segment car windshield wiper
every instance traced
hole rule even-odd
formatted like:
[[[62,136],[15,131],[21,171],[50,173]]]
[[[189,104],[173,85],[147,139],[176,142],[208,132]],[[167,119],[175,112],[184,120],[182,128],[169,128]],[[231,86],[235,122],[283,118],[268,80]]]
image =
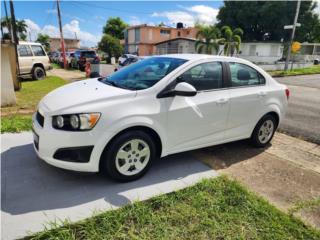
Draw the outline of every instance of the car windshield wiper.
[[[120,85],[115,82],[108,79],[108,77],[106,77],[103,82],[109,85],[120,88],[129,90],[133,90],[133,89]]]

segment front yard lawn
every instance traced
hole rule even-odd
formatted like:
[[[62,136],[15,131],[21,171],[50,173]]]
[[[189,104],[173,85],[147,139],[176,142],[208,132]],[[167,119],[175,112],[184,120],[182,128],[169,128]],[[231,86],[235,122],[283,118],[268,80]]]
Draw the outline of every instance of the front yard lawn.
[[[311,74],[320,74],[320,65],[316,65],[314,66],[313,66],[306,68],[297,69],[285,71],[269,71],[270,74],[275,77],[286,76],[302,75]]]
[[[261,198],[250,192],[237,182],[223,176],[209,180],[205,180],[191,187],[179,191],[156,197],[146,201],[127,205],[117,210],[105,212],[74,224],[66,223],[61,227],[47,230],[24,239],[145,239],[282,239],[320,239],[320,231],[306,225],[300,220],[277,209]]]
[[[8,107],[1,108],[1,133],[6,132],[18,132],[31,129],[31,115],[36,109],[38,103],[46,94],[55,89],[67,83],[64,79],[54,76],[47,76],[44,80],[36,81],[26,81],[22,82],[22,88],[20,91],[16,92],[17,104],[16,106]]]

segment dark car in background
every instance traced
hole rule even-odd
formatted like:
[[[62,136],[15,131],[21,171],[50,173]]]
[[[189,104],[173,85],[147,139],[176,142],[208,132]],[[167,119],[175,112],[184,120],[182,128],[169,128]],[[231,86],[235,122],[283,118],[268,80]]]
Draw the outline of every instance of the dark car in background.
[[[71,59],[70,65],[74,68],[78,68],[79,70],[84,71],[85,67],[85,64],[88,62],[95,64],[96,64],[100,63],[100,59],[96,52],[93,50],[77,50],[74,53],[74,55]]]

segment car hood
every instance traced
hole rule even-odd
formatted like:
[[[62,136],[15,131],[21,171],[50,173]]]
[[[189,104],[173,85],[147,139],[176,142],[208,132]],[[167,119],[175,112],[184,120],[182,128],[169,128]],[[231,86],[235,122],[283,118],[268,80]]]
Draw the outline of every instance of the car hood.
[[[43,98],[39,104],[39,108],[46,112],[46,111],[50,112],[61,111],[68,108],[81,106],[85,104],[96,103],[102,101],[121,98],[122,97],[133,97],[136,95],[136,91],[133,91],[112,86],[103,83],[98,80],[98,78],[90,79],[68,84],[57,89],[51,92]]]

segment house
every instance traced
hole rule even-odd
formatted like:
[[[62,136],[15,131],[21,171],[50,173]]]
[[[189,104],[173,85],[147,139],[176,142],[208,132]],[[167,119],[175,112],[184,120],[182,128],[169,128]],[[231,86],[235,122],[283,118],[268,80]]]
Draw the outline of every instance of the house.
[[[282,58],[283,52],[283,44],[279,42],[243,42],[240,46],[240,50],[238,54],[235,56],[240,57],[255,63],[265,63],[269,64],[274,63]]]
[[[312,62],[316,59],[320,60],[320,43],[301,43],[301,48],[299,52],[299,54],[293,54],[292,57],[294,60],[295,61],[299,61]]]
[[[71,49],[79,49],[80,47],[80,40],[78,39],[64,38],[65,47],[66,51],[69,51]],[[61,48],[61,42],[60,38],[50,37],[49,39],[50,47],[50,51],[59,51]]]
[[[193,27],[184,28],[183,23],[178,23],[176,28],[165,26],[148,26],[147,24],[132,26],[125,30],[125,53],[137,54],[141,56],[152,55],[156,53],[156,48],[155,44],[165,41],[178,38],[195,38],[197,31],[197,29]]]
[[[166,54],[185,53],[197,53],[195,47],[195,43],[196,39],[192,38],[179,37],[177,38],[171,39],[159,42],[155,44],[156,49],[155,52],[158,55]]]
[[[235,54],[235,56],[246,59],[252,62],[259,63],[264,63],[271,64],[277,61],[282,58],[283,48],[282,43],[260,42],[245,42],[240,44],[240,50],[238,54]],[[197,53],[195,46],[196,38],[183,38],[179,38],[171,39],[164,41],[155,44],[156,48],[156,54],[184,53]],[[219,50],[217,54],[223,55],[223,46],[220,46]],[[216,54],[213,51],[212,54]]]

